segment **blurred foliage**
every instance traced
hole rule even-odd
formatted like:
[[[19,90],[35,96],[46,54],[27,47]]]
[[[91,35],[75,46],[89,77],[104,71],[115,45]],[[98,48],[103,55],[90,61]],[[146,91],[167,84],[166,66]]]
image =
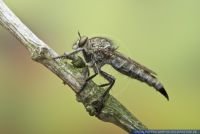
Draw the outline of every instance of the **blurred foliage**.
[[[126,77],[113,70],[110,66],[104,68],[117,78],[116,82],[111,93],[116,97],[147,126],[152,129],[200,129],[200,106],[199,108],[200,86],[199,80],[200,72],[200,44],[200,18],[199,14],[200,10],[200,0],[103,0],[99,1],[87,0],[59,0],[55,1],[43,0],[4,0],[7,4],[24,23],[37,35],[59,53],[68,52],[72,51],[71,46],[78,38],[77,34],[78,30],[84,35],[91,36],[105,36],[111,38],[118,45],[121,52],[150,68],[158,73],[158,77],[164,85],[170,97],[169,102],[152,88],[144,84]],[[45,68],[31,60],[28,53],[13,36],[0,26],[0,133],[25,134],[51,134],[80,133],[95,134],[110,133],[121,134],[125,132],[119,128],[109,123],[104,123],[93,117],[90,117],[81,104],[76,102],[74,93],[68,86],[64,86],[61,81]],[[99,77],[95,79],[97,83],[103,83],[103,79]]]

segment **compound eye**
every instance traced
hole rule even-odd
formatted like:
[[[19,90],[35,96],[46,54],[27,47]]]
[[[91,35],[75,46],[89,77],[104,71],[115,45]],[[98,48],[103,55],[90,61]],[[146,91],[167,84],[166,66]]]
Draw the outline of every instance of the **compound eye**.
[[[89,38],[84,36],[80,38],[82,39],[79,40],[79,47],[83,47],[87,41],[88,39]]]

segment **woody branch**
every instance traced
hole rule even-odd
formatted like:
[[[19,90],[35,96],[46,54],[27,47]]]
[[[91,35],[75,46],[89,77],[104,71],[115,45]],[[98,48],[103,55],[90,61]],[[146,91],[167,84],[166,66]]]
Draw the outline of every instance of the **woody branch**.
[[[92,81],[88,82],[88,83],[82,92],[79,95],[78,92],[85,81],[83,73],[85,68],[87,68],[81,60],[81,58],[75,56],[71,59],[72,63],[67,62],[62,59],[51,60],[53,57],[57,57],[58,55],[54,50],[41,40],[24,25],[19,19],[6,5],[2,0],[0,0],[0,21],[1,25],[9,31],[12,35],[18,39],[21,43],[30,53],[32,59],[37,62],[43,65],[55,74],[76,93],[77,99],[80,102],[82,102],[89,114],[95,116],[99,119],[103,121],[110,122],[120,127],[129,133],[133,130],[139,130],[148,129],[144,125],[129,112],[120,102],[111,95],[107,96],[104,106],[100,113],[97,114],[95,107],[97,107],[95,102],[98,102],[99,98],[104,94],[105,89],[100,87]]]

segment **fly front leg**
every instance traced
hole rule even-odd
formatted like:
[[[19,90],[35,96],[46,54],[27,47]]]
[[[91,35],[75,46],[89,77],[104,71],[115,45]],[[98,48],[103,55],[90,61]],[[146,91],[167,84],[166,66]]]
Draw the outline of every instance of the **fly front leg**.
[[[64,53],[64,55],[59,56],[52,58],[55,59],[66,58],[71,59],[71,55],[72,56],[84,50],[82,49],[84,48],[79,48],[74,51],[70,53]]]

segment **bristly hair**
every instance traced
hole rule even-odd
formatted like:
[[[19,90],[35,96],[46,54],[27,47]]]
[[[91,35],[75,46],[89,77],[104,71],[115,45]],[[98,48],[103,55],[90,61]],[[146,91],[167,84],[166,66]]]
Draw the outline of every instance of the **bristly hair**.
[[[89,39],[100,38],[107,40],[109,43],[110,41],[111,47],[112,45],[114,49],[111,51],[114,51],[118,49],[119,47],[120,46],[116,45],[116,43],[112,40],[106,37],[98,36],[96,36]]]
[[[81,35],[78,29],[78,35],[81,40]]]

